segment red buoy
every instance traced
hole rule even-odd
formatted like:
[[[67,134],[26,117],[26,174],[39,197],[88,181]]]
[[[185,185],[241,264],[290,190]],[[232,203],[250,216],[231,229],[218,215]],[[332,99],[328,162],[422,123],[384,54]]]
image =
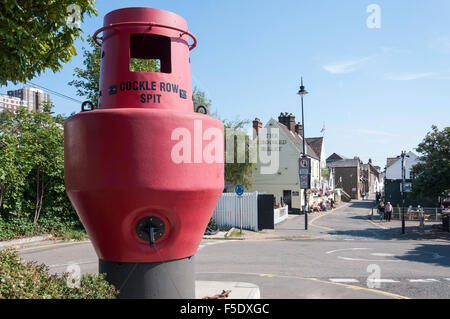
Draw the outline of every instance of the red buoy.
[[[68,118],[65,124],[65,168],[66,190],[93,244],[101,262],[110,263],[159,263],[189,258],[195,254],[224,186],[223,141],[223,124],[217,118],[193,112],[189,51],[196,45],[196,40],[187,30],[187,24],[183,18],[171,12],[149,8],[126,8],[110,12],[104,19],[104,26],[94,34],[94,41],[101,45],[101,67],[99,109],[76,114]],[[133,69],[129,61],[134,59],[142,61],[156,60],[160,64],[159,73]]]

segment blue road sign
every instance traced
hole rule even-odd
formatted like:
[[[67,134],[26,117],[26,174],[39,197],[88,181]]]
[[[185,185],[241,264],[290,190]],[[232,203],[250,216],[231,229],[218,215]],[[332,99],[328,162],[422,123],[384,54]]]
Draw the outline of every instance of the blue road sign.
[[[244,189],[243,185],[239,184],[238,184],[235,189],[236,194],[239,196],[243,195],[244,191]]]

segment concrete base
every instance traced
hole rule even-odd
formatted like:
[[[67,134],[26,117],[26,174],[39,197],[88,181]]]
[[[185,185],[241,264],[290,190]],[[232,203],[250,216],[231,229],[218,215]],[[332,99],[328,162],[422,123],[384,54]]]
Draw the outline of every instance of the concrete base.
[[[106,280],[112,284],[120,291],[118,297],[120,299],[195,299],[195,283],[194,256],[183,259],[164,262],[150,263],[124,263],[99,260],[99,273],[106,273]]]

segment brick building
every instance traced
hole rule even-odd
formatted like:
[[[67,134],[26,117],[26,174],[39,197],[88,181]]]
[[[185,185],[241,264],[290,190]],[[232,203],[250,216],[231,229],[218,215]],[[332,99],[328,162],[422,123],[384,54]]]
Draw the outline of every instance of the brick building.
[[[34,111],[42,109],[42,104],[50,102],[50,95],[44,92],[43,90],[31,87],[26,87],[16,90],[11,90],[6,93],[8,95],[0,94],[0,110],[7,110],[13,112],[22,106],[26,107],[30,111]]]
[[[334,179],[336,188],[341,188],[353,199],[361,200],[361,193],[364,188],[363,175],[363,165],[359,157],[355,157],[352,159],[347,158],[335,153],[327,158],[327,167],[333,171]]]
[[[378,191],[379,191],[379,187],[378,185],[382,184],[382,174],[379,168],[379,167],[374,166],[371,159],[370,158],[367,164],[363,164],[362,168],[363,186],[363,192],[369,192],[369,194],[373,194]]]

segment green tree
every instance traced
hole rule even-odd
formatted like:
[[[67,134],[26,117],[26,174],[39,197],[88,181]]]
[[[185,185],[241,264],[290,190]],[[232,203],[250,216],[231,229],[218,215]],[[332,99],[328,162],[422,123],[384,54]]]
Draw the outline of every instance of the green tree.
[[[224,126],[228,136],[232,138],[225,138],[225,151],[226,153],[228,143],[235,143],[233,148],[234,152],[233,156],[234,160],[231,163],[225,162],[225,180],[232,183],[233,185],[242,184],[247,189],[251,188],[253,183],[253,173],[255,165],[249,158],[250,137],[245,133],[244,128],[249,124],[249,120],[224,120]],[[245,158],[241,160],[244,163],[239,163],[238,154],[245,154]],[[245,140],[245,146],[240,139],[241,137]]]
[[[0,114],[0,209],[2,208],[4,196],[12,190],[24,185],[25,177],[27,173],[20,160],[20,156],[19,155],[22,149],[18,147],[19,143],[19,137],[15,128],[13,115],[10,111],[5,111]]]
[[[18,109],[15,113],[6,112],[0,113],[0,188],[2,204],[0,208],[0,239],[9,239],[20,236],[28,236],[48,232],[58,235],[66,234],[70,237],[83,237],[83,228],[65,192],[64,179],[64,144],[63,117],[52,118],[51,113],[51,105],[45,105],[42,111],[29,111],[23,107]]]
[[[419,158],[420,162],[412,167],[411,174],[413,176],[412,191],[412,195],[416,198],[429,198],[436,201],[439,196],[443,197],[448,196],[450,189],[450,127],[446,127],[440,132],[437,127],[433,125],[432,131],[428,133],[416,149],[421,155]]]
[[[82,47],[84,60],[83,59],[84,68],[75,68],[74,73],[76,78],[70,82],[68,84],[77,88],[77,95],[84,97],[93,103],[96,108],[98,107],[100,76],[101,52],[101,48],[93,42],[92,36],[87,39],[89,46],[88,48]],[[136,59],[134,58],[130,60],[130,70],[134,72],[158,72],[160,69],[160,64],[158,60],[150,59]]]
[[[212,102],[211,101],[208,97],[207,99],[206,93],[198,88],[197,86],[194,86],[193,91],[193,100],[194,112],[198,106],[202,105],[206,107],[208,115],[209,114],[211,114],[211,110],[210,110]]]
[[[82,31],[79,26],[86,16],[90,16],[97,13],[94,7],[94,0],[65,0],[55,1],[33,0],[2,0],[0,6],[0,60],[2,64],[0,71],[0,85],[6,85],[8,81],[16,82],[25,82],[40,74],[48,68],[55,72],[61,69],[63,64],[70,61],[71,57],[77,53],[73,44],[76,39],[81,38]]]

